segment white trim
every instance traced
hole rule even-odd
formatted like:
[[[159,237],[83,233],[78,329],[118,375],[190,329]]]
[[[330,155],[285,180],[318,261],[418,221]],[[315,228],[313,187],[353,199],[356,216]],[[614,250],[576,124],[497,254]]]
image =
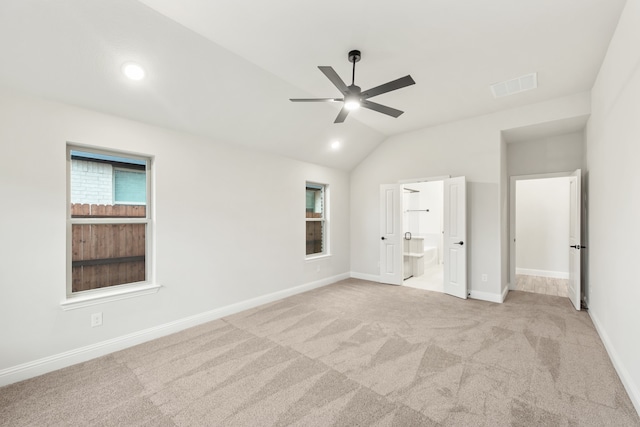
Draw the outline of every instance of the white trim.
[[[510,287],[508,286],[503,290],[502,295],[502,300],[499,302],[503,303],[505,300],[510,290]]]
[[[353,278],[370,281],[375,282],[380,282],[380,276],[378,275],[368,274],[355,272],[351,272],[349,277]]]
[[[145,295],[157,293],[161,285],[148,283],[140,285],[122,285],[113,287],[113,289],[103,288],[74,294],[68,297],[60,303],[62,310],[67,311],[76,309],[105,303]]]
[[[113,218],[70,218],[69,220],[70,224],[75,225],[79,225],[110,224],[148,224],[150,221],[150,219],[142,217],[127,217]]]
[[[497,303],[502,303],[504,300],[504,294],[505,296],[504,290],[502,293],[498,294],[487,292],[477,291],[471,290],[469,293],[469,298],[473,299],[480,300]]]
[[[208,311],[149,328],[97,343],[78,348],[15,366],[0,370],[0,386],[6,385],[27,379],[75,364],[83,362],[117,351],[193,327],[208,322],[258,306],[317,288],[335,283],[350,277],[349,272],[272,293]]]
[[[618,354],[612,344],[607,334],[599,321],[593,312],[589,309],[588,313],[604,345],[616,371],[622,382],[638,414],[640,414],[640,391],[627,370],[622,363]]]
[[[553,278],[564,279],[569,279],[569,272],[551,271],[545,270],[529,269],[516,267],[516,274],[534,276]]]
[[[509,176],[509,186],[508,190],[509,196],[509,275],[508,279],[511,283],[515,283],[516,265],[516,249],[514,244],[516,236],[516,219],[515,215],[516,203],[516,181],[522,180],[541,179],[565,177],[571,177],[574,171],[568,171],[566,172],[546,173],[522,175],[513,175]]]
[[[330,212],[330,194],[329,185],[311,181],[305,181],[305,193],[307,188],[318,189],[322,191],[322,218],[307,218],[305,212],[305,227],[308,222],[322,222],[322,239],[323,251],[319,253],[307,254],[306,253],[305,260],[310,260],[331,256],[330,243],[330,226],[329,222]],[[306,209],[306,193],[305,195],[305,211]],[[316,186],[320,188],[314,188],[313,186]]]
[[[96,147],[79,144],[67,141],[66,146],[66,213],[66,284],[65,289],[66,299],[61,302],[62,309],[68,310],[141,295],[157,292],[160,286],[153,284],[155,277],[155,223],[154,219],[155,207],[152,191],[155,187],[153,180],[154,166],[154,156]],[[73,292],[72,285],[73,270],[72,265],[72,235],[73,225],[81,225],[84,224],[145,224],[145,283],[116,285],[123,288],[120,292],[105,288],[100,288],[88,291],[86,295]],[[144,163],[144,170],[146,187],[145,218],[72,218],[71,213],[71,193],[72,151],[78,151],[90,153],[138,160]],[[112,196],[115,205],[115,181],[112,181]],[[115,180],[115,172],[112,179]]]
[[[321,260],[333,257],[331,253],[326,253],[328,254],[324,254],[310,255],[305,258],[305,262],[309,262]]]
[[[408,184],[415,183],[428,182],[443,181],[446,179],[448,179],[452,177],[449,175],[443,175],[439,176],[430,177],[422,178],[404,179],[396,181],[399,184]]]

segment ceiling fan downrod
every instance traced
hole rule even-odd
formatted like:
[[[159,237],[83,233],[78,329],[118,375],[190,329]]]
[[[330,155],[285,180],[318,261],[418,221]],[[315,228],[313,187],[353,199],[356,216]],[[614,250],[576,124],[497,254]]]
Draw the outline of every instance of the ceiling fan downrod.
[[[358,50],[353,50],[348,53],[348,57],[349,61],[353,63],[352,74],[352,86],[355,85],[355,66],[356,62],[359,62],[361,58],[361,52]]]

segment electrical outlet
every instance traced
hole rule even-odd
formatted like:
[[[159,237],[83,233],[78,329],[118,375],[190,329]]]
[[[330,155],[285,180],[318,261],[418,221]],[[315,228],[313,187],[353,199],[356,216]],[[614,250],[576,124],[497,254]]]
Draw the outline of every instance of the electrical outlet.
[[[482,274],[481,279],[482,282],[487,282],[488,280],[488,275],[486,274]]]
[[[93,313],[91,316],[91,327],[94,327],[101,326],[103,322],[102,312],[97,312],[99,313]]]

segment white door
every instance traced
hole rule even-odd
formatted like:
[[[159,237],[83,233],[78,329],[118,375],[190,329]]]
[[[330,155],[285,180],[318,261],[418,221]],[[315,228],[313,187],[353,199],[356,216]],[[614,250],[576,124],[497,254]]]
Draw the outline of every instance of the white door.
[[[466,228],[466,185],[465,176],[444,180],[444,265],[444,292],[463,299],[467,299],[467,280],[466,251],[467,247]]]
[[[380,283],[397,285],[401,285],[403,281],[403,277],[402,264],[403,260],[402,223],[402,198],[401,189],[399,184],[382,184],[380,188],[380,279]]]
[[[580,310],[581,304],[581,222],[580,213],[581,215],[581,170],[577,169],[571,176],[570,181],[570,215],[569,238],[570,249],[569,262],[569,297],[576,310]]]

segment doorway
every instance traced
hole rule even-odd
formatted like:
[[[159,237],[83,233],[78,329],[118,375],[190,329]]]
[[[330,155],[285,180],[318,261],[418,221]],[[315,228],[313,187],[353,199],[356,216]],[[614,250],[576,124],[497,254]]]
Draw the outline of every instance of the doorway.
[[[415,288],[439,292],[444,292],[443,285],[443,212],[444,197],[442,180],[408,183],[402,185],[403,199],[403,266],[403,285]]]
[[[580,206],[580,170],[573,173],[565,173],[511,177],[511,222],[510,279],[511,289],[564,297],[568,297],[576,308],[580,310]]]
[[[380,184],[380,252],[379,265],[380,271],[379,282],[392,285],[403,285],[405,275],[404,270],[405,243],[408,245],[407,252],[417,254],[415,258],[424,257],[424,247],[411,238],[411,233],[404,234],[403,199],[404,184],[420,182],[441,181],[443,198],[442,209],[442,261],[443,269],[442,292],[460,298],[465,299],[469,296],[467,282],[467,262],[466,179],[463,175],[459,177],[404,181],[397,184]],[[423,267],[422,263],[416,261],[415,269]],[[407,191],[411,193],[417,191]]]

